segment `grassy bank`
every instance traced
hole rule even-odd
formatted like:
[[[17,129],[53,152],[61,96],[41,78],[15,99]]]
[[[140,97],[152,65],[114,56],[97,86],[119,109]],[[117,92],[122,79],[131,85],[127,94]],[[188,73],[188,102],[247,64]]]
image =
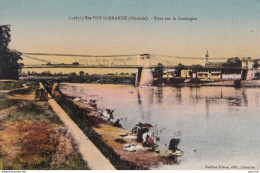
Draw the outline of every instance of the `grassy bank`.
[[[0,81],[0,90],[10,90],[20,88],[22,88],[24,83],[19,81]]]
[[[70,83],[85,83],[104,84],[115,84],[134,85],[135,83],[135,78],[134,76],[112,75],[87,75],[81,76],[75,75],[72,75],[68,76],[52,76],[54,77],[48,76],[36,76],[29,78],[23,78],[23,80],[43,81],[51,81],[61,83],[61,82]]]
[[[20,90],[19,93],[12,93],[12,95],[4,94],[0,94],[0,102],[1,107],[0,112],[0,169],[3,170],[17,169],[21,170],[48,170],[50,169],[55,170],[66,169],[71,170],[76,169],[81,170],[85,170],[89,169],[86,162],[82,158],[78,151],[77,146],[58,117],[49,106],[47,102],[43,101],[35,101],[32,90],[38,87],[38,83],[30,83],[31,88],[24,93]]]
[[[0,96],[0,110],[6,109],[12,107],[10,106],[14,106],[18,104],[19,102],[19,101],[11,99],[6,99],[4,94],[3,94],[1,95]]]

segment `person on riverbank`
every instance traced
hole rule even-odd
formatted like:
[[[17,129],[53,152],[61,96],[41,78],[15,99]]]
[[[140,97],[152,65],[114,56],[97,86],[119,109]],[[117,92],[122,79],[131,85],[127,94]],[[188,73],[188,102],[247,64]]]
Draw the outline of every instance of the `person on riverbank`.
[[[148,132],[150,130],[147,128],[143,128],[141,127],[137,129],[137,142],[141,142],[142,144],[143,140],[143,134]]]
[[[169,150],[173,150],[171,151],[176,152],[176,150],[179,150],[177,147],[181,140],[179,139],[181,138],[173,138],[170,140],[169,149]]]
[[[113,127],[117,127],[122,128],[122,125],[120,123],[120,119],[116,119],[118,120],[113,124]]]

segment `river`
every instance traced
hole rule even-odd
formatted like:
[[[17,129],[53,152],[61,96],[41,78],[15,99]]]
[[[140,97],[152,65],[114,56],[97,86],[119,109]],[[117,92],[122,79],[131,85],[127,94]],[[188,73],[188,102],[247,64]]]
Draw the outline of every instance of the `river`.
[[[98,104],[98,108],[103,109],[109,108],[114,110],[115,119],[120,118],[122,126],[129,130],[139,122],[149,123],[155,126],[158,132],[160,138],[159,145],[168,147],[170,138],[179,134],[181,141],[178,147],[184,151],[184,155],[179,159],[179,164],[175,165],[165,165],[159,169],[206,169],[206,167],[213,167],[226,166],[233,169],[236,167],[241,168],[244,166],[256,169],[260,169],[260,92],[259,88],[246,88],[236,89],[232,87],[184,87],[180,88],[172,87],[154,87],[136,88],[132,86],[91,84],[61,84],[61,91],[65,94],[71,96],[80,97],[84,99],[96,99]]]

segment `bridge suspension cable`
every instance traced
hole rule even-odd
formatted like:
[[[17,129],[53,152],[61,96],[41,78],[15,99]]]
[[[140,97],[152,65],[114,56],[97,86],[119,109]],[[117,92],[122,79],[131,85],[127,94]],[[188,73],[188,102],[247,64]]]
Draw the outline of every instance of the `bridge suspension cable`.
[[[22,56],[35,60],[46,63],[51,63],[51,61],[45,60],[34,56],[57,56],[77,57],[81,57],[96,58],[96,63],[97,62],[102,61],[105,65],[105,62],[107,62],[106,65],[110,64],[108,59],[107,60],[103,59],[103,61],[101,60],[97,60],[97,59],[102,58],[111,58],[112,64],[113,65],[115,61],[126,61],[130,60],[135,57],[139,56],[140,54],[119,55],[88,55],[70,54],[61,54],[43,53],[23,53]],[[180,59],[204,60],[206,58],[202,57],[181,57],[177,56],[159,55],[151,54],[151,61],[158,63],[159,62],[164,63],[168,65],[176,65],[178,64]],[[226,58],[211,58],[209,59],[215,60],[228,59]],[[89,61],[93,62],[91,61],[94,61],[90,59]],[[121,59],[123,58],[128,58],[126,59]],[[33,56],[30,55],[35,55]]]
[[[47,63],[52,63],[49,61],[38,58],[26,55],[23,54],[22,56],[27,57],[27,58],[39,61]]]
[[[33,55],[48,56],[65,56],[80,57],[127,57],[134,56],[138,56],[139,54],[122,55],[86,55],[70,54],[58,54],[42,53],[24,53],[22,54],[29,55]]]
[[[157,56],[170,58],[183,59],[205,59],[205,57],[185,57],[175,56],[161,55],[154,55],[152,56]],[[229,59],[227,58],[211,58],[210,56],[210,59],[218,60],[223,59]]]
[[[175,65],[178,63],[175,61],[166,60],[162,58],[156,57],[154,55],[150,55],[154,58],[153,59],[159,60],[157,61],[161,61],[168,64]]]

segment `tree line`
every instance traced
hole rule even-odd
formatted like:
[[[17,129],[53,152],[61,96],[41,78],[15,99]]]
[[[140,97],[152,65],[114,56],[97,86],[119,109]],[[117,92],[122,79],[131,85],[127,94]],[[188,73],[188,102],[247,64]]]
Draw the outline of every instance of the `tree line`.
[[[0,28],[0,79],[19,79],[19,75],[21,71],[22,65],[22,63],[18,63],[18,60],[22,60],[21,53],[15,50],[13,50],[9,49],[9,44],[11,41],[11,37],[10,33],[11,29],[10,30],[10,25],[1,25]]]

